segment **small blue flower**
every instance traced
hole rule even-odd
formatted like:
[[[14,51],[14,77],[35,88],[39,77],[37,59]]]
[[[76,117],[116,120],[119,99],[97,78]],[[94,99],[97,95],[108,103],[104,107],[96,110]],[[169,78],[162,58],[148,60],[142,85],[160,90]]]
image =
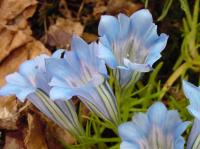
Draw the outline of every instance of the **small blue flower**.
[[[183,149],[184,147],[184,142],[185,142],[182,136],[181,135],[185,130],[190,122],[182,122],[177,111],[173,110],[167,110],[164,104],[158,102],[154,104],[148,109],[148,110],[146,114],[142,113],[139,113],[134,116],[133,115],[132,121],[121,124],[118,129],[119,130],[119,134],[122,139],[122,142],[120,146],[121,149],[175,149]]]
[[[19,70],[19,71],[9,75],[6,78],[7,84],[3,87],[0,90],[0,96],[16,95],[18,99],[22,101],[23,103],[26,98],[32,102],[38,109],[55,122],[63,128],[67,130],[73,135],[80,136],[78,135],[83,135],[84,132],[82,127],[78,121],[78,119],[74,105],[69,101],[66,102],[66,101],[59,99],[56,101],[52,101],[49,97],[50,88],[49,84],[48,84],[51,78],[48,74],[46,70],[45,61],[45,59],[49,59],[50,57],[46,55],[40,55],[31,60],[26,61],[22,64],[20,65]],[[56,52],[52,55],[52,57],[56,58],[58,54],[60,53]]]
[[[74,35],[72,39],[71,46],[71,51],[65,52],[63,59],[56,59],[52,58],[46,60],[47,70],[53,77],[49,85],[53,87],[50,92],[50,97],[54,99],[64,98],[69,100],[73,96],[78,96],[82,101],[88,108],[99,116],[116,124],[118,120],[118,112],[115,98],[112,92],[110,87],[104,78],[108,78],[107,73],[106,67],[104,61],[97,58],[96,55],[97,43],[92,43],[89,45],[80,38]]]
[[[168,39],[168,37],[165,33],[158,36],[157,31],[157,26],[153,22],[151,13],[148,10],[144,9],[136,12],[129,17],[124,14],[119,14],[117,18],[112,16],[106,15],[102,16],[100,22],[98,30],[100,37],[98,56],[106,61],[107,64],[112,68],[118,68],[115,75],[122,87],[127,85],[131,80],[135,82],[139,79],[140,73],[145,72],[152,70],[152,65],[162,56],[160,54],[165,47]]]
[[[185,96],[189,99],[190,103],[191,104],[187,107],[189,111],[195,118],[194,123],[193,121],[193,126],[191,131],[189,137],[187,144],[187,149],[192,149],[190,148],[197,149],[198,149],[198,145],[200,141],[200,140],[196,138],[198,138],[200,134],[200,88],[195,86],[192,84],[184,80],[183,81],[183,89]],[[197,143],[194,142],[198,141],[197,142]]]

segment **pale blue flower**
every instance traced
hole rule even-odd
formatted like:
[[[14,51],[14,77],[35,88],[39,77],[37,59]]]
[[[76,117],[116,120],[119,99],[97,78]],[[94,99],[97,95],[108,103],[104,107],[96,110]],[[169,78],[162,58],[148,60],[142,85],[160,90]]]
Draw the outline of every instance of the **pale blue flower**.
[[[119,130],[119,134],[122,140],[122,142],[120,146],[120,149],[183,149],[184,147],[184,138],[181,136],[187,127],[189,123],[190,122],[182,122],[177,111],[173,110],[167,110],[164,104],[158,102],[154,104],[148,109],[147,113],[139,113],[133,116],[132,121],[121,124],[118,129]]]
[[[100,36],[100,40],[99,47],[98,56],[106,61],[106,62],[112,69],[117,67],[117,71],[114,73],[117,79],[122,87],[126,86],[130,81],[135,82],[138,80],[142,72],[147,72],[152,70],[152,65],[162,56],[160,54],[165,47],[168,39],[168,37],[165,33],[158,36],[157,31],[157,26],[153,23],[153,19],[151,13],[147,9],[143,9],[134,13],[129,17],[124,14],[120,13],[117,18],[112,16],[106,15],[102,16],[99,25],[98,32]]]
[[[183,81],[183,89],[185,96],[189,99],[190,103],[191,104],[187,107],[189,111],[195,118],[194,123],[193,121],[193,126],[191,131],[189,137],[187,144],[187,149],[198,149],[198,144],[200,144],[200,87],[197,87],[190,83],[184,80]]]
[[[114,123],[118,123],[118,112],[116,102],[116,100],[110,87],[104,78],[108,78],[107,73],[105,62],[101,60],[96,57],[96,50],[98,47],[96,43],[92,43],[89,45],[80,38],[74,35],[72,39],[71,46],[71,51],[65,52],[63,59],[55,59],[51,58],[46,60],[47,70],[53,77],[49,85],[53,87],[50,92],[51,98],[56,99],[62,98],[69,99],[73,96],[78,96],[87,107],[96,114],[101,117]]]
[[[63,100],[59,99],[55,102],[51,100],[48,96],[50,89],[49,82],[51,78],[50,77],[47,73],[46,71],[45,60],[49,58],[49,56],[43,54],[43,55],[38,56],[31,60],[26,61],[20,65],[19,70],[18,72],[15,72],[11,74],[6,77],[7,84],[3,87],[0,90],[0,96],[16,95],[18,99],[22,101],[23,102],[26,98],[32,102],[36,107],[51,119],[63,128],[67,130],[74,135],[83,135],[83,130],[80,124],[79,124],[74,105],[70,102],[67,102]],[[52,57],[57,57],[55,56],[59,53],[55,52]]]

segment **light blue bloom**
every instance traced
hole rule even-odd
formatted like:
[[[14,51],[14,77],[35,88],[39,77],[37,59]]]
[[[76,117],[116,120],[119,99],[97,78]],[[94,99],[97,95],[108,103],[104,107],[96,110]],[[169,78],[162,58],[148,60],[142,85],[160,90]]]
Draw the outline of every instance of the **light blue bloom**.
[[[184,80],[183,81],[183,89],[185,96],[189,99],[190,103],[191,104],[187,107],[189,111],[195,118],[194,123],[193,121],[193,126],[191,131],[190,134],[187,144],[187,149],[198,149],[198,144],[200,144],[200,88],[195,86],[192,84]]]
[[[84,41],[80,38],[74,35],[72,39],[71,46],[71,51],[65,52],[63,59],[56,59],[52,58],[46,60],[47,70],[53,77],[49,85],[52,86],[50,93],[51,98],[56,99],[62,98],[69,99],[73,96],[78,96],[87,107],[96,114],[101,117],[116,124],[119,120],[118,119],[118,112],[116,102],[116,100],[110,87],[104,78],[108,78],[107,73],[105,62],[101,60],[96,57],[96,50],[98,47],[96,43],[92,43],[89,45]]]
[[[143,113],[139,113],[133,116],[132,121],[121,124],[118,129],[119,130],[119,134],[122,140],[122,142],[120,146],[120,149],[183,149],[184,147],[184,138],[181,136],[187,127],[189,123],[190,122],[182,122],[177,111],[173,110],[167,110],[164,104],[158,102],[154,104],[148,109],[147,114]]]
[[[160,54],[165,47],[168,39],[168,37],[165,33],[158,36],[157,31],[157,26],[153,22],[152,15],[147,9],[143,9],[136,12],[129,17],[124,14],[120,13],[117,18],[112,16],[106,15],[102,16],[99,25],[98,32],[100,36],[100,40],[99,47],[98,56],[106,61],[107,64],[112,68],[117,68],[115,75],[122,87],[126,86],[130,82],[136,82],[139,78],[142,72],[147,72],[152,70],[152,65],[162,56]]]
[[[3,87],[0,90],[0,96],[16,95],[18,99],[22,101],[23,103],[26,98],[32,102],[36,107],[51,119],[63,128],[67,130],[74,135],[83,135],[83,130],[80,124],[79,124],[74,105],[69,101],[67,102],[63,100],[59,99],[55,102],[48,97],[50,90],[49,82],[51,78],[50,77],[47,73],[46,71],[45,60],[49,58],[49,56],[45,55],[40,55],[31,60],[26,61],[20,65],[19,70],[18,72],[15,72],[11,74],[6,77],[7,84]],[[54,53],[52,57],[56,57],[57,53],[58,52]]]

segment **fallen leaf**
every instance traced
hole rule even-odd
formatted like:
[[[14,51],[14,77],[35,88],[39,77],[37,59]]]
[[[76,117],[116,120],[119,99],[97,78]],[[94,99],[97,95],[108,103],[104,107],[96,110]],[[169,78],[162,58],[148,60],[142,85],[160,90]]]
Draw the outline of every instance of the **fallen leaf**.
[[[97,40],[98,38],[98,36],[97,35],[85,32],[84,32],[82,36],[82,38],[88,42],[89,43]]]
[[[2,0],[0,3],[0,62],[9,55],[10,51],[11,52],[18,47],[22,46],[26,43],[30,41],[31,39],[30,35],[32,34],[30,27],[29,27],[27,19],[32,16],[35,11],[37,2],[36,0],[21,0],[16,2],[16,0]]]
[[[0,19],[3,20],[8,20],[6,21],[13,19],[17,16],[21,14],[26,8],[32,6],[30,5],[34,5],[38,2],[35,0],[22,0],[18,1],[14,0],[3,0],[1,1],[0,10]]]
[[[4,149],[27,149],[24,147],[23,138],[23,134],[19,131],[10,131],[12,132],[7,132],[6,135],[5,140],[5,144],[3,148]]]
[[[109,0],[109,2],[107,6],[107,13],[111,14],[115,14],[115,15],[121,12],[122,12],[129,16],[134,12],[144,7],[145,6],[141,3],[138,3],[126,0],[117,0],[119,1],[113,0]]]
[[[44,130],[42,129],[42,125],[37,116],[35,115],[28,114],[27,117],[28,124],[28,128],[25,136],[24,143],[27,149],[38,149],[36,148],[44,149],[48,149],[48,148],[45,138],[44,134]]]
[[[83,27],[81,23],[77,21],[73,21],[70,19],[66,19],[59,17],[58,19],[57,17],[56,23],[50,26],[47,33],[43,38],[44,43],[49,45],[53,47],[59,48],[63,48],[67,49],[69,47],[71,40],[72,35],[75,34],[81,36],[83,32],[84,27]]]
[[[9,98],[5,100],[1,99],[0,102],[0,129],[16,130],[17,128],[17,121],[18,117],[17,110],[17,102],[15,98],[16,97],[13,97]]]
[[[51,133],[52,137],[53,136],[58,140],[62,142],[65,142],[67,144],[74,144],[76,141],[74,137],[68,132],[61,128],[57,125],[54,123],[49,123],[49,130],[47,132]]]

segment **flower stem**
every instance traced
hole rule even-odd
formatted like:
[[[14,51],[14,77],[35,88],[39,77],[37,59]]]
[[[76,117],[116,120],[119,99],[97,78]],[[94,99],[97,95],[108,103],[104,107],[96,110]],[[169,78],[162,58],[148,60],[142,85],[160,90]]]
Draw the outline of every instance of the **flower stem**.
[[[178,78],[185,72],[188,68],[189,67],[187,63],[183,63],[170,77],[166,82],[163,87],[161,93],[159,97],[159,100],[161,100],[169,89]]]

